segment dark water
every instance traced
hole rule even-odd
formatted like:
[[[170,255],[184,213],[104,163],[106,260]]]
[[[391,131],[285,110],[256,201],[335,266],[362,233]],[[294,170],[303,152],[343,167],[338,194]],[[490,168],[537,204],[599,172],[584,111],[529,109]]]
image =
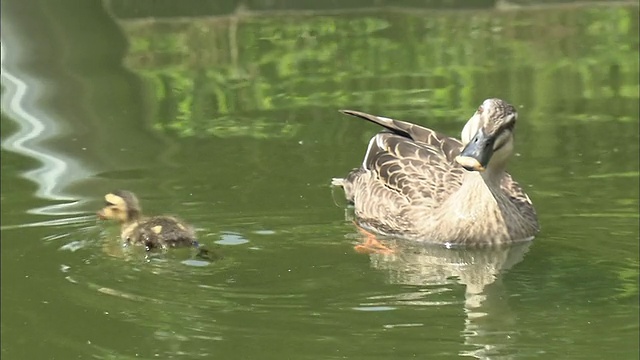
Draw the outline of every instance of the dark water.
[[[309,9],[273,3],[272,11],[260,2],[248,2],[233,14],[236,2],[160,3],[156,9],[144,2],[2,1],[2,228],[2,359],[212,359],[448,359],[462,357],[514,359],[638,359],[639,191],[638,5],[594,6],[532,6],[474,3],[474,10],[403,7],[376,8],[362,2],[327,3],[332,9]],[[402,243],[393,255],[362,255],[352,249],[361,237],[335,202],[328,182],[358,165],[375,126],[338,114],[336,109],[349,108],[410,120],[455,136],[483,98],[502,97],[519,107],[516,151],[509,170],[526,188],[540,215],[542,231],[533,243],[507,249],[454,251]],[[225,255],[213,263],[195,261],[188,250],[150,256],[118,246],[116,227],[98,224],[93,215],[102,202],[102,195],[118,187],[136,191],[148,213],[176,213],[197,226],[201,243]]]

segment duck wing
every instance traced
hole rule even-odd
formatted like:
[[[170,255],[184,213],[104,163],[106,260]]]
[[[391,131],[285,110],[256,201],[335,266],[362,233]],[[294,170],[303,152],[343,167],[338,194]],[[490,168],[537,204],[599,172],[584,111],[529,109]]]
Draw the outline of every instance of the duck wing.
[[[344,180],[347,197],[358,206],[358,201],[373,217],[378,211],[387,212],[394,209],[398,211],[410,203],[420,202],[421,206],[436,207],[461,185],[464,169],[453,160],[462,150],[462,143],[458,140],[436,132],[430,129],[411,123],[344,109],[343,113],[364,119],[384,127],[387,130],[377,134],[370,141],[361,168],[353,170]]]

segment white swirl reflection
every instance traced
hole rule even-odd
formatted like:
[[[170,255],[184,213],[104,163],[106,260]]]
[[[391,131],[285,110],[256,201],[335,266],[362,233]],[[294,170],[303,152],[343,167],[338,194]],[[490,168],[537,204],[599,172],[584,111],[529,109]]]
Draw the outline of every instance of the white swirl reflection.
[[[25,172],[21,175],[37,184],[36,196],[43,199],[64,202],[28,210],[32,214],[55,215],[65,215],[78,214],[78,211],[68,210],[79,203],[76,198],[64,193],[63,189],[70,183],[88,176],[89,171],[75,159],[69,157],[42,146],[42,141],[61,134],[57,121],[42,111],[38,111],[34,102],[42,96],[42,87],[35,81],[29,81],[28,77],[14,71],[11,66],[7,66],[7,47],[4,40],[0,44],[1,54],[0,61],[2,85],[4,89],[1,99],[2,111],[16,122],[19,128],[15,133],[2,140],[2,148],[35,159],[41,163],[39,167]]]

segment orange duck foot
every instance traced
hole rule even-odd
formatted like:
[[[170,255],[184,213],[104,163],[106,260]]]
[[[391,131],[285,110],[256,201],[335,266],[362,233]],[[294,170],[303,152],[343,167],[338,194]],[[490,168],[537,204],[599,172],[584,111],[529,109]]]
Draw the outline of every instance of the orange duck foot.
[[[377,240],[376,235],[366,230],[354,222],[356,227],[365,238],[363,243],[354,246],[354,250],[359,253],[366,254],[390,254],[394,253],[394,251],[381,243]]]

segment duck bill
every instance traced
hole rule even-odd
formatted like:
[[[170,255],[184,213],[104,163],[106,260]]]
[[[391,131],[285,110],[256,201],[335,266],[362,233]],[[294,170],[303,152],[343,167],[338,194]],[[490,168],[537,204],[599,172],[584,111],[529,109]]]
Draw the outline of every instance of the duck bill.
[[[484,133],[483,129],[479,129],[477,133],[465,147],[460,154],[455,160],[464,168],[469,171],[478,171],[480,172],[486,170],[487,165],[493,154],[493,146],[494,138]]]
[[[101,210],[96,213],[98,219],[102,220],[106,220],[107,219],[103,211],[104,210]]]

